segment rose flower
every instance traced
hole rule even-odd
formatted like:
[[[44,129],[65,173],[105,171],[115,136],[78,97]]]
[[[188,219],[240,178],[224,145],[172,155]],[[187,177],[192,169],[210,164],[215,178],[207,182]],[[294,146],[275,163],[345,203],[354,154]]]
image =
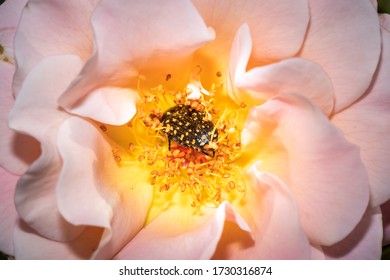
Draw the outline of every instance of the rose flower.
[[[387,76],[390,69],[390,17],[377,14],[374,0],[327,0],[195,1],[55,0],[7,0],[0,8],[0,94],[1,101],[0,130],[1,188],[0,251],[19,259],[379,259],[382,245],[389,242],[388,211],[390,162],[390,81]]]

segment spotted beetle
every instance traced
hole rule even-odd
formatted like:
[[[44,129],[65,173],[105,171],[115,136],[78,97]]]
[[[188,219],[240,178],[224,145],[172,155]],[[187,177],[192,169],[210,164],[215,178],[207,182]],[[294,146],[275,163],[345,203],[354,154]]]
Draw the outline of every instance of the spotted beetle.
[[[167,110],[162,116],[161,121],[163,124],[163,132],[168,136],[169,148],[172,140],[183,146],[194,149],[210,156],[215,156],[215,150],[207,146],[207,144],[218,139],[218,131],[214,128],[214,124],[210,121],[204,121],[205,116],[204,112],[199,111],[187,105],[177,105]]]

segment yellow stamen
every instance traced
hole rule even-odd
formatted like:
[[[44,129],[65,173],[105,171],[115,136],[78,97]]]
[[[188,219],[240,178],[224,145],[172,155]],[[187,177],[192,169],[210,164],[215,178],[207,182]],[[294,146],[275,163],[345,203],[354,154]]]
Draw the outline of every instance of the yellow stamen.
[[[245,177],[241,168],[234,161],[240,157],[241,153],[239,114],[246,114],[247,110],[242,104],[238,106],[226,99],[219,104],[214,97],[213,90],[207,95],[202,94],[198,100],[189,99],[190,90],[186,89],[179,91],[168,90],[161,85],[145,90],[141,88],[141,82],[146,80],[145,76],[140,75],[138,81],[138,89],[141,101],[137,105],[137,113],[133,119],[125,125],[118,127],[99,124],[100,130],[120,148],[113,149],[114,159],[120,167],[126,168],[126,164],[134,161],[138,163],[142,169],[149,170],[149,182],[155,189],[157,194],[177,192],[185,198],[192,207],[203,205],[217,207],[223,200],[241,197],[245,194]],[[188,131],[177,130],[177,125],[172,117],[172,124],[164,124],[160,121],[163,113],[177,104],[185,104],[196,110],[204,113],[204,121],[211,121],[214,125],[213,131],[207,135],[213,137],[218,130],[218,139],[212,139],[207,143],[205,134],[199,138],[205,142],[199,143],[199,149],[183,147],[172,141],[169,151],[166,133],[173,130],[174,135],[179,134],[179,138],[183,139],[190,133],[197,133],[188,128]],[[204,154],[201,149],[211,149],[215,152],[215,156]],[[196,142],[193,138],[187,143],[189,147],[195,147]],[[191,126],[183,122],[181,127]]]

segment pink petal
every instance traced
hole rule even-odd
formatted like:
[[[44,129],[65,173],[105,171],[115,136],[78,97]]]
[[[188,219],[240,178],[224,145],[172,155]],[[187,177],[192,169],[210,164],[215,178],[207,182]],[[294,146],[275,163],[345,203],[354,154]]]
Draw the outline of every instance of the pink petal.
[[[10,172],[20,175],[24,173],[32,162],[39,156],[40,152],[39,143],[34,139],[26,135],[21,134],[11,130],[8,126],[8,115],[13,105],[14,101],[11,87],[13,74],[14,74],[14,68],[12,64],[0,62],[0,97],[1,101],[0,106],[0,165]]]
[[[72,113],[80,115],[85,115],[97,121],[104,123],[116,125],[121,125],[126,123],[136,114],[136,102],[138,98],[138,94],[137,92],[127,88],[113,87],[106,87],[102,88],[99,88],[93,91],[83,99],[80,105],[73,106]]]
[[[381,27],[388,32],[390,32],[390,15],[388,14],[381,14],[379,15]]]
[[[346,139],[360,147],[361,157],[367,169],[369,177],[371,189],[370,198],[370,205],[374,207],[378,206],[390,199],[390,190],[389,186],[390,182],[390,151],[389,147],[390,139],[390,83],[389,79],[390,63],[390,33],[382,28],[382,54],[378,70],[376,74],[371,87],[363,99],[349,108],[335,115],[332,122],[344,132]]]
[[[311,259],[316,260],[325,260],[325,254],[323,253],[322,248],[318,245],[311,245]]]
[[[113,86],[136,88],[139,74],[146,75],[147,82],[153,81],[152,87],[165,81],[166,75],[171,74],[172,79],[179,83],[185,83],[188,78],[189,59],[195,50],[213,38],[213,36],[204,24],[191,3],[177,0],[165,1],[163,10],[159,1],[131,1],[118,0],[114,1],[102,1],[93,14],[92,21],[96,37],[96,51],[84,68],[79,77],[71,87],[60,100],[62,106],[72,112],[83,102],[85,97],[97,88]],[[133,98],[129,98],[128,105],[115,108],[121,116],[125,114],[122,110],[133,105]],[[88,117],[94,117],[89,110],[78,110],[78,114]],[[122,119],[118,120],[114,119],[104,121],[113,124],[123,124]],[[111,112],[112,108],[102,107],[94,110],[103,111],[107,109]],[[104,95],[94,97],[104,98]],[[109,115],[102,111],[102,115]],[[104,101],[100,102],[96,102],[103,105]],[[132,117],[127,113],[128,118]]]
[[[64,122],[59,131],[58,138],[59,149],[63,162],[63,166],[58,184],[58,190],[57,194],[58,206],[62,215],[74,225],[87,225],[106,228],[99,248],[95,253],[94,258],[112,258],[143,226],[152,198],[152,188],[147,182],[148,178],[144,178],[141,170],[134,170],[124,167],[119,167],[112,154],[112,148],[94,126],[79,118],[73,117]],[[144,172],[148,176],[149,172]]]
[[[251,149],[250,153],[259,153],[259,157],[267,161],[267,150],[262,150],[261,142],[279,143],[279,153],[287,155],[280,157],[279,166],[285,170],[281,178],[292,187],[293,192],[296,197],[303,227],[311,242],[315,244],[330,245],[344,238],[356,225],[360,220],[367,206],[369,195],[369,187],[367,175],[359,156],[359,149],[345,140],[342,135],[310,101],[299,95],[290,94],[271,99],[261,106],[255,107],[249,113],[242,135],[242,141],[245,149]],[[261,127],[260,131],[253,131],[257,122],[257,127]],[[262,135],[262,131],[268,133]],[[288,159],[287,163],[282,161]],[[258,139],[262,139],[260,143]]]
[[[8,1],[0,6],[0,44],[2,48],[2,52],[0,55],[0,97],[2,101],[0,104],[0,165],[9,171],[15,174],[20,174],[24,173],[28,166],[32,161],[36,159],[40,152],[38,143],[30,137],[12,131],[8,128],[7,119],[14,101],[12,89],[12,81],[15,70],[14,62],[15,62],[13,50],[14,41],[14,37],[22,10],[26,3],[26,0],[17,0],[13,1]],[[18,145],[19,149],[14,148]]]
[[[15,63],[14,54],[14,38],[21,14],[23,9],[26,4],[27,0],[16,0],[12,1],[7,1],[0,5],[0,27],[1,25],[0,34],[0,45],[2,50],[0,54],[0,64],[6,61],[13,64]]]
[[[289,57],[294,56],[300,48],[304,38],[309,20],[308,1],[302,0],[292,2],[280,0],[266,0],[262,1],[250,0],[211,1],[207,0],[192,0],[207,24],[216,30],[216,40],[200,50],[200,57],[204,57],[205,63],[211,58],[221,71],[226,71],[228,68],[229,53],[235,33],[243,23],[247,23],[251,31],[253,39],[253,51],[251,59],[251,65],[261,65]],[[202,73],[206,77],[211,75],[215,75],[214,69],[206,69]]]
[[[79,56],[82,60],[86,60],[92,53],[92,45],[93,35],[90,20],[91,14],[99,0],[90,0],[86,1],[68,0],[69,1],[56,0],[50,1],[40,0],[29,1],[23,13],[15,39],[15,53],[18,64],[17,71],[14,82],[15,95],[19,92],[21,86],[24,79],[31,69],[42,59],[51,55],[68,54],[73,54]]]
[[[251,96],[245,96],[243,93],[236,90],[235,87],[239,87],[238,82],[239,84],[240,79],[245,75],[247,67],[248,62],[252,51],[252,40],[248,24],[242,24],[238,30],[234,38],[232,45],[232,49],[230,54],[229,75],[228,80],[230,88],[229,88],[228,92],[230,96],[238,105],[241,101],[255,99]]]
[[[2,28],[2,30],[10,28],[16,29],[16,27],[17,27],[22,10],[26,4],[27,0],[14,0],[12,1],[6,1],[0,5],[0,25]]]
[[[74,227],[64,220],[57,208],[56,193],[55,191],[59,173],[62,165],[56,146],[58,126],[68,117],[66,113],[58,109],[57,98],[68,86],[81,67],[81,60],[75,56],[52,56],[41,61],[27,76],[10,114],[9,126],[17,131],[31,135],[41,143],[42,154],[30,167],[18,182],[15,197],[16,207],[21,218],[42,235],[55,240],[69,240],[74,238],[82,232],[82,227]]]
[[[300,54],[301,57],[311,60],[320,65],[329,76],[334,86],[335,94],[335,111],[338,112],[351,104],[363,95],[370,83],[378,62],[380,51],[380,38],[378,17],[376,12],[371,3],[365,0],[351,0],[343,1],[333,0],[329,1],[315,0],[310,0],[310,10],[311,18],[310,25],[303,48]]]
[[[240,228],[245,231],[249,231],[249,227],[227,202],[223,202],[217,209],[206,208],[202,209],[202,215],[191,213],[194,211],[189,206],[185,209],[180,210],[175,207],[161,214],[143,229],[139,233],[115,258],[118,259],[209,259],[213,254],[221,236],[225,219],[237,223]]]
[[[380,208],[375,208],[370,210],[365,214],[360,222],[356,227],[346,238],[330,247],[322,247],[323,251],[325,254],[327,259],[352,259],[365,260],[372,259],[377,260],[381,258],[382,244],[382,217]]]
[[[388,201],[382,205],[381,206],[382,213],[383,219],[383,232],[384,230],[383,239],[383,245],[389,245],[390,243],[390,200]]]
[[[92,125],[81,119],[74,117],[70,117],[60,127],[58,133],[58,149],[63,162],[60,175],[57,186],[57,197],[59,210],[66,220],[75,225],[89,225],[101,227],[108,227],[112,215],[110,206],[102,195],[102,191],[100,190],[99,177],[101,171],[99,166],[107,158],[112,158],[111,147],[93,130],[97,130]],[[108,161],[108,168],[113,167],[112,162]],[[99,160],[99,164],[95,164],[96,160]]]
[[[58,259],[58,260],[73,259],[89,259],[97,249],[102,235],[103,229],[100,228],[88,227],[75,239],[69,242],[59,242],[44,238],[35,232],[24,223],[20,222],[16,228],[14,233],[15,247],[15,259],[45,260]]]
[[[291,58],[280,62],[262,67],[254,68],[241,77],[237,84],[238,87],[250,90],[255,91],[251,96],[257,99],[267,99],[285,93],[299,93],[312,101],[317,106],[318,106],[325,115],[330,115],[333,109],[333,105],[334,101],[332,84],[327,75],[325,74],[320,66],[309,61],[299,58]]]
[[[19,178],[19,176],[12,175],[0,167],[0,183],[1,181],[0,189],[1,193],[0,198],[0,251],[6,254],[14,256],[14,249],[13,232],[18,220],[18,216],[15,208],[14,201],[14,195],[16,183]]]
[[[331,114],[333,107],[333,87],[329,78],[320,66],[309,61],[299,58],[294,58],[286,59],[280,62],[260,67],[253,68],[246,73],[247,64],[251,53],[251,39],[247,25],[242,25],[238,31],[234,40],[231,55],[230,73],[232,74],[233,86],[237,87],[242,90],[237,92],[233,89],[233,98],[253,104],[260,104],[265,100],[283,93],[299,93],[307,97],[323,111],[327,115]],[[249,92],[242,91],[249,90]]]
[[[260,171],[261,167],[260,164],[254,164],[248,172],[251,178],[253,193],[247,192],[247,203],[243,217],[252,224],[252,234],[254,237],[254,243],[244,236],[239,239],[230,232],[223,236],[217,248],[217,250],[213,258],[220,259],[306,259],[310,258],[310,248],[308,240],[301,225],[297,206],[291,190],[280,180],[267,173]]]
[[[374,7],[375,9],[376,11],[378,7],[378,5],[377,0],[370,0],[370,1]]]

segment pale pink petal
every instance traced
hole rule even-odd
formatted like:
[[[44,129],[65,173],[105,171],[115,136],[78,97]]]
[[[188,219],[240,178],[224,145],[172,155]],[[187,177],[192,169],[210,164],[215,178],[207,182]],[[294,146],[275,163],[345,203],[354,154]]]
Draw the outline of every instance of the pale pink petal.
[[[234,40],[231,53],[230,68],[231,78],[233,82],[233,86],[232,91],[234,99],[239,99],[238,103],[242,101],[253,104],[260,104],[265,100],[283,93],[299,93],[307,97],[323,111],[326,116],[331,114],[333,107],[333,86],[329,78],[320,66],[307,60],[299,58],[294,58],[286,59],[280,62],[260,67],[253,68],[246,72],[247,65],[251,52],[251,39],[248,26],[243,24],[238,31]],[[239,89],[234,89],[235,86]]]
[[[21,14],[23,9],[26,4],[27,0],[15,0],[13,1],[7,1],[0,5],[0,46],[1,50],[0,55],[0,63],[5,62],[15,64],[14,53],[14,37],[19,21]]]
[[[381,26],[381,27],[387,31],[388,32],[390,32],[390,14],[381,14],[379,15]]]
[[[6,28],[4,30],[0,30],[0,63],[3,64],[11,64],[13,67],[15,63],[13,44],[14,46],[14,39],[15,29],[9,28],[10,29]],[[14,68],[12,71],[14,72]]]
[[[287,154],[281,160],[288,160],[288,166],[282,178],[287,184],[291,186],[296,197],[303,227],[312,244],[330,245],[344,238],[356,225],[360,220],[366,209],[369,197],[369,186],[367,174],[359,156],[359,149],[345,140],[340,131],[330,123],[324,115],[303,96],[292,94],[288,94],[271,99],[262,105],[254,108],[249,113],[242,135],[243,149],[248,149],[253,153],[259,153],[259,157],[266,163],[268,151],[262,149],[261,143],[258,139],[265,142],[270,141],[280,144],[280,153]],[[286,162],[280,161],[281,168],[286,169]],[[257,131],[253,130],[256,126],[262,128]],[[268,133],[262,135],[262,131]]]
[[[337,114],[333,117],[332,122],[344,132],[346,139],[360,147],[361,156],[367,170],[369,177],[371,189],[370,198],[370,205],[374,207],[378,206],[390,199],[390,151],[389,147],[390,139],[390,82],[389,78],[390,64],[390,33],[382,28],[382,54],[378,70],[374,78],[372,86],[363,99],[349,108]]]
[[[295,1],[271,0],[260,1],[252,0],[229,0],[225,1],[209,0],[192,0],[207,24],[216,30],[216,40],[201,49],[199,55],[206,67],[201,71],[204,77],[215,75],[216,70],[227,71],[228,67],[231,46],[236,32],[243,23],[247,23],[251,31],[253,39],[253,52],[251,58],[251,66],[261,65],[289,57],[294,56],[299,50],[303,41],[309,21],[309,8],[308,1],[304,0]],[[208,62],[211,58],[213,63]]]
[[[350,105],[364,94],[370,83],[378,62],[380,51],[380,37],[378,16],[376,11],[368,0],[348,0],[344,1],[334,0],[327,1],[319,0],[310,0],[310,11],[311,19],[309,29],[300,56],[319,64],[329,76],[334,86],[335,100],[335,111],[337,112]]]
[[[0,29],[0,64],[7,64],[12,67],[12,74],[15,70],[15,66],[14,49],[13,44],[14,46],[14,35],[16,30],[11,28],[6,28],[3,30]],[[12,85],[12,80],[11,83]]]
[[[47,56],[65,54],[73,54],[79,56],[82,60],[86,60],[92,53],[92,47],[93,35],[90,21],[90,17],[92,12],[99,0],[89,0],[85,1],[71,0],[64,1],[60,0],[47,1],[43,0],[36,0],[34,1],[29,1],[22,15],[21,21],[15,37],[15,53],[18,67],[14,82],[15,94],[18,94],[23,81],[30,70],[42,59]]]
[[[143,229],[139,233],[115,258],[118,259],[210,259],[215,250],[222,233],[225,219],[236,223],[243,231],[249,231],[249,227],[245,222],[233,209],[228,202],[223,202],[216,210],[208,208],[202,209],[203,215],[194,215],[190,205],[185,211],[187,213],[179,212],[175,208],[161,214]]]
[[[52,56],[41,61],[37,66],[33,68],[27,76],[10,114],[10,127],[17,131],[31,135],[41,143],[42,154],[30,167],[18,182],[15,197],[16,207],[21,218],[42,235],[55,240],[71,240],[81,233],[82,227],[75,227],[66,222],[58,211],[55,190],[62,163],[56,145],[58,127],[68,115],[58,109],[57,98],[68,86],[81,67],[82,63],[78,57],[70,55],[68,56]]]
[[[26,3],[26,0],[17,0],[13,1],[7,1],[0,6],[0,44],[2,51],[0,54],[0,138],[0,165],[8,170],[8,171],[19,175],[24,173],[33,160],[37,158],[40,152],[39,145],[35,140],[30,137],[15,132],[9,129],[7,123],[8,114],[13,106],[14,101],[12,89],[12,82],[15,69],[14,48],[13,50],[14,41],[14,37],[22,10]]]
[[[121,125],[126,123],[136,114],[136,102],[139,96],[137,92],[129,88],[109,87],[103,87],[95,90],[85,97],[79,105],[73,107],[72,113],[81,115],[85,115],[97,121],[104,123],[116,125]]]
[[[58,206],[62,215],[74,225],[87,225],[105,228],[99,248],[94,254],[93,258],[112,258],[143,226],[152,198],[152,187],[147,182],[149,173],[127,168],[126,166],[120,167],[114,159],[112,148],[94,126],[79,118],[73,117],[64,122],[59,131],[58,138],[59,149],[63,162],[63,166],[59,180],[57,196]]]
[[[40,152],[39,143],[34,139],[26,135],[21,134],[9,129],[7,122],[8,122],[8,115],[14,103],[14,99],[11,87],[14,68],[12,64],[0,62],[0,100],[1,98],[0,107],[0,165],[10,172],[20,175],[24,173],[32,162],[39,156]]]
[[[384,230],[383,239],[383,245],[389,245],[390,243],[390,200],[388,201],[382,205],[381,206],[383,221],[383,232]]]
[[[267,99],[285,93],[298,93],[311,100],[311,102],[318,106],[325,115],[330,115],[333,109],[334,102],[333,87],[329,78],[319,65],[300,58],[290,58],[277,63],[262,67],[255,68],[246,73],[238,82],[237,86],[254,91],[254,95],[258,98]]]
[[[378,5],[377,0],[370,0],[375,9],[376,11],[378,7]]]
[[[382,228],[382,215],[379,207],[377,207],[368,211],[356,227],[346,238],[330,247],[322,247],[324,253],[327,259],[351,259],[366,260],[370,259],[377,260],[381,258],[382,244],[382,237],[383,233]]]
[[[248,172],[251,178],[251,188],[253,188],[253,193],[247,193],[247,203],[245,206],[246,211],[241,214],[245,220],[252,224],[252,234],[254,237],[254,242],[244,237],[239,239],[232,234],[237,234],[237,231],[228,232],[224,235],[219,244],[216,252],[213,258],[218,259],[309,259],[311,254],[309,243],[301,224],[297,206],[291,189],[280,180],[267,173],[260,171],[261,167],[260,164],[254,164]]]
[[[311,259],[316,260],[325,260],[325,254],[323,252],[321,247],[317,245],[312,245],[311,243]]]
[[[0,25],[2,28],[1,32],[2,31],[9,28],[14,29],[17,27],[20,17],[22,10],[26,4],[27,0],[8,0],[6,1],[0,5]]]
[[[65,219],[75,225],[88,225],[102,227],[108,227],[112,214],[110,206],[99,189],[100,188],[99,173],[104,170],[99,170],[99,165],[103,165],[107,157],[112,158],[111,148],[93,131],[97,129],[87,122],[74,116],[65,120],[58,130],[58,149],[63,163],[61,169],[61,173],[57,185],[57,194],[58,208]],[[113,166],[108,165],[108,169]],[[99,164],[96,164],[97,159]]]
[[[252,38],[250,32],[249,26],[243,23],[237,31],[234,38],[230,54],[230,66],[229,64],[230,77],[232,81],[234,86],[238,86],[237,85],[244,74],[246,73],[247,67],[252,50]]]
[[[330,115],[333,109],[334,98],[333,95],[333,87],[329,78],[319,65],[300,58],[291,58],[280,62],[262,67],[254,68],[249,71],[238,80],[236,86],[243,89],[254,91],[251,95],[252,99],[261,100],[267,99],[285,93],[298,93],[308,98],[317,106],[318,106],[325,115]]]
[[[14,249],[13,232],[18,220],[18,216],[15,208],[14,201],[14,194],[16,186],[16,183],[19,178],[19,176],[12,175],[0,167],[0,189],[1,193],[0,198],[0,251],[6,254],[14,256]]]
[[[226,260],[249,259],[258,259],[260,254],[256,251],[257,247],[255,247],[255,241],[248,232],[241,229],[236,223],[225,221],[222,234],[219,241],[214,253],[211,259],[216,260]]]
[[[109,228],[105,229],[101,242],[101,246],[94,256],[95,259],[103,259],[112,258],[127,244],[131,241],[136,234],[140,231],[144,224],[148,212],[147,212],[152,201],[152,187],[146,183],[145,179],[141,176],[137,176],[133,173],[124,174],[126,170],[122,170],[122,176],[128,180],[126,182],[120,181],[114,182],[115,187],[121,188],[121,195],[118,195],[118,200],[113,209],[113,216]]]
[[[167,75],[171,74],[171,81],[184,84],[188,78],[190,57],[195,50],[213,38],[213,35],[205,25],[193,6],[188,2],[176,0],[165,1],[162,9],[160,1],[153,0],[145,1],[132,1],[116,0],[114,1],[102,1],[93,14],[92,21],[96,38],[96,50],[93,56],[88,62],[73,85],[60,100],[62,106],[72,112],[84,102],[84,97],[92,92],[97,88],[110,86],[131,87],[136,90],[138,78],[141,74],[145,75],[147,84],[153,81],[153,87],[165,81]],[[128,107],[133,106],[133,98],[126,98],[127,105],[115,109],[121,111]],[[89,110],[78,110],[78,114],[89,117],[94,117]],[[113,124],[123,124],[122,119],[118,120],[108,120]],[[95,110],[102,110],[107,108],[95,108]],[[94,97],[104,98],[104,95]],[[118,112],[121,116],[126,113]],[[103,111],[101,115],[107,115]]]
[[[24,223],[20,222],[17,226],[14,233],[15,247],[15,258],[25,260],[49,260],[56,259],[60,260],[71,259],[87,259],[91,258],[94,252],[99,248],[99,243],[103,232],[102,228],[88,227],[75,239],[69,242],[59,242],[47,239],[41,236],[35,232]]]
[[[246,72],[247,66],[252,50],[252,40],[248,24],[242,24],[238,30],[235,36],[232,44],[232,48],[230,54],[230,58],[228,78],[228,93],[230,97],[238,104],[244,100],[248,100],[252,96],[246,96],[244,92],[240,92],[236,87],[238,82]]]

